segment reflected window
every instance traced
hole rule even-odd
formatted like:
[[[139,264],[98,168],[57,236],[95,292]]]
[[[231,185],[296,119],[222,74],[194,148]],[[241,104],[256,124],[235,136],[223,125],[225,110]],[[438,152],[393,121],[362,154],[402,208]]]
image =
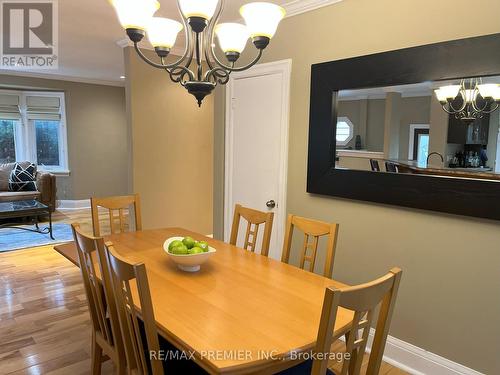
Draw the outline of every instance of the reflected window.
[[[338,120],[336,130],[336,144],[339,146],[345,146],[352,140],[354,131],[354,127],[352,123],[348,117],[339,117]]]
[[[36,152],[38,165],[53,166],[60,166],[60,161],[59,136],[60,121],[53,121],[35,120],[34,123],[36,135]]]
[[[429,135],[428,133],[426,134],[418,134],[417,149],[417,160],[419,165],[426,165],[426,161],[428,156],[429,148]]]

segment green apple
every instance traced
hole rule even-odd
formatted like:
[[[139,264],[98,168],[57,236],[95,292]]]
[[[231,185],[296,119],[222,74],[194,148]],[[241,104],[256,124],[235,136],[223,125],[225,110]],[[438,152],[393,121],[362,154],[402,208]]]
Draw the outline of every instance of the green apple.
[[[191,254],[199,254],[204,252],[203,248],[197,247],[196,246],[188,250],[188,253]]]
[[[207,242],[205,241],[197,241],[194,246],[197,247],[202,248],[204,252],[208,252],[209,248],[209,246]]]
[[[171,253],[175,255],[186,255],[189,253],[189,249],[183,244],[176,246],[169,250],[170,252]]]
[[[171,249],[180,245],[184,245],[183,244],[181,240],[175,240],[171,242],[168,247],[168,250],[172,250]]]
[[[183,244],[189,249],[193,248],[195,246],[195,242],[196,242],[193,238],[188,236],[189,237],[185,237],[182,241]]]

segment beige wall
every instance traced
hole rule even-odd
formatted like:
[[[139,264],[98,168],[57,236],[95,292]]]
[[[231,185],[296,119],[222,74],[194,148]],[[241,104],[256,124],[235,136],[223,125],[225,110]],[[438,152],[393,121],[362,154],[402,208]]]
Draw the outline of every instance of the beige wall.
[[[480,22],[461,22],[470,18],[470,2],[463,0],[391,0],[345,0],[337,4],[284,20],[276,36],[265,53],[265,61],[293,58],[292,69],[287,198],[287,212],[340,223],[340,230],[334,274],[337,279],[350,283],[359,283],[381,275],[395,265],[402,267],[404,271],[399,297],[390,334],[403,340],[488,374],[500,374],[500,270],[500,226],[498,222],[312,195],[306,193],[307,153],[310,77],[311,64],[459,38],[500,32],[500,2],[495,0],[479,0],[474,3],[475,9],[483,9]],[[221,217],[215,217],[216,233],[220,234]],[[216,139],[217,153],[223,146],[223,137]]]
[[[5,75],[0,75],[0,86],[22,89],[51,89],[65,92],[68,145],[68,153],[70,176],[57,176],[57,199],[86,199],[92,196],[101,196],[126,194],[128,190],[127,183],[129,168],[128,158],[129,144],[125,112],[125,89],[120,87],[56,80],[33,78]]]
[[[409,141],[409,132],[411,124],[429,124],[430,112],[430,106],[431,96],[424,96],[420,97],[413,97],[403,98],[402,102],[401,125],[400,131],[399,158],[402,159],[408,159]]]
[[[143,225],[147,228],[176,226],[188,228],[203,233],[212,234],[213,152],[213,95],[205,98],[202,107],[198,108],[196,101],[182,86],[171,82],[166,72],[155,69],[144,63],[131,48],[126,48],[125,53],[127,84],[127,100],[132,131],[133,191],[140,193],[142,201]]]

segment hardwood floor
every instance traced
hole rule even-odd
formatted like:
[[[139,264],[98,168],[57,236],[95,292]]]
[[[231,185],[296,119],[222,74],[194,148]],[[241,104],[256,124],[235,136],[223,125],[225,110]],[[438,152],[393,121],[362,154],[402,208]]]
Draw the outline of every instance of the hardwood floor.
[[[0,374],[88,374],[90,367],[90,323],[83,286],[79,269],[53,250],[52,245],[37,248],[0,254]],[[113,374],[113,369],[109,361],[103,367],[103,374]]]
[[[90,323],[83,286],[79,269],[55,251],[51,245],[36,248],[0,253],[0,374],[24,374],[77,375],[90,373]],[[68,223],[78,221],[85,230],[91,231],[90,211],[86,210],[77,210],[69,212],[57,212],[54,216],[55,221]],[[384,362],[380,374],[387,375],[398,375],[407,373]],[[103,364],[102,375],[114,374],[113,364],[108,361]],[[334,345],[333,349],[343,351],[343,344],[339,342]],[[340,364],[335,364],[333,368],[339,370]]]

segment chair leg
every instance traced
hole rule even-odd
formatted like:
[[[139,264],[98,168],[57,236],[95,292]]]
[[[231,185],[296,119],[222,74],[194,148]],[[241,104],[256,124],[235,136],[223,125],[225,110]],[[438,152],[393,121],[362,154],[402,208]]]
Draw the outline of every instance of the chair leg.
[[[127,373],[127,366],[122,363],[120,357],[118,360],[118,363],[115,364],[117,372],[116,370],[116,373],[119,375],[126,375]]]
[[[92,375],[100,375],[101,373],[102,353],[102,349],[96,342],[95,337],[93,334],[92,344],[91,363],[92,371]]]

